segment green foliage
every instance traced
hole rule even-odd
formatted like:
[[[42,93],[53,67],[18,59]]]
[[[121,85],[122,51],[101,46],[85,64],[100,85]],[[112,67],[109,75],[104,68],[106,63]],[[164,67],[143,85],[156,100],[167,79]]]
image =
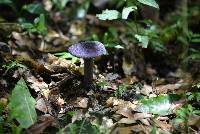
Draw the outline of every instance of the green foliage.
[[[67,59],[71,59],[71,63],[74,63],[78,61],[80,59],[74,56],[69,53],[65,52],[61,52],[59,53],[55,53],[54,55],[59,57],[60,58]]]
[[[137,107],[137,111],[147,113],[151,113],[161,115],[167,115],[171,114],[172,110],[171,112],[170,109],[172,105],[173,101],[178,100],[179,98],[179,96],[175,94],[168,94],[166,95],[162,95],[155,97],[153,97],[149,99],[143,99],[142,98],[141,103],[142,104]]]
[[[46,14],[46,11],[41,3],[38,3],[34,4],[24,5],[22,9],[28,11],[29,13],[36,14]]]
[[[190,42],[195,43],[200,43],[200,33],[196,33],[190,32],[189,35]]]
[[[110,48],[121,49],[125,48],[120,44],[118,42],[118,35],[119,37],[118,33],[115,28],[111,27],[108,29],[108,32],[105,32],[103,38],[103,42],[105,45],[105,47]]]
[[[191,101],[192,100],[196,100],[194,101],[200,102],[200,92],[187,92],[186,95],[187,99]]]
[[[9,98],[9,102],[10,101],[8,105],[10,112],[11,117],[12,119],[16,119],[19,123],[20,124],[20,128],[27,128],[34,124],[35,123],[37,119],[37,115],[35,110],[35,106],[36,102],[34,98],[31,95],[25,82],[23,78],[21,78],[17,83],[14,89],[13,88],[12,94]]]
[[[137,7],[135,6],[131,6],[127,7],[123,7],[125,8],[122,10],[122,19],[127,19],[129,15],[132,11],[136,11],[137,9]]]
[[[110,84],[109,82],[105,81],[100,81],[102,82],[97,82],[97,86],[101,88],[102,89],[103,89]]]
[[[34,33],[43,34],[41,35],[46,35],[47,33],[47,29],[45,23],[45,18],[44,14],[40,14],[40,16],[35,19],[33,24],[31,23],[25,22],[21,22],[20,25],[21,27],[29,32]]]
[[[159,7],[155,0],[137,0],[137,3],[135,0],[134,2],[129,0],[123,1],[123,2],[116,0],[117,7],[120,6],[124,5],[122,12],[122,13],[117,10],[109,10],[107,9],[105,10],[100,14],[95,15],[101,20],[107,20],[124,19],[128,21],[124,24],[128,24],[126,26],[130,27],[131,33],[130,31],[126,31],[128,32],[124,34],[128,36],[131,35],[131,39],[133,43],[135,38],[138,43],[138,45],[144,48],[147,48],[150,41],[151,43],[152,48],[155,48],[157,52],[158,51],[163,51],[164,49],[164,48],[161,42],[159,41],[160,39],[157,35],[156,30],[153,30],[150,28],[145,29],[140,25],[138,23],[135,19],[134,17],[134,20],[127,20],[129,15],[132,12],[136,12],[137,14],[138,4],[139,3],[141,3],[146,5],[151,6],[155,8],[159,8]],[[112,42],[114,41],[109,41],[109,35],[112,40],[119,37],[120,36],[114,37],[116,36],[111,36],[112,35],[108,33],[110,32],[106,32],[104,35],[104,44],[105,42],[107,47],[112,46],[110,47],[116,46],[113,48],[122,48],[120,44],[120,47],[116,42],[120,42],[116,40],[115,43]],[[134,25],[135,26],[130,26],[133,24],[131,24],[133,21]],[[116,44],[118,45],[114,45],[114,44]],[[105,39],[106,36],[106,41]]]
[[[200,115],[200,110],[196,110],[192,107],[193,106],[189,104],[185,106],[176,111],[176,116],[177,116],[173,121],[174,125],[178,125],[183,123],[185,128],[185,132],[189,131],[188,130],[188,122],[189,122],[191,117],[194,115]]]
[[[98,14],[95,16],[101,20],[113,20],[121,18],[126,20],[127,19],[128,19],[129,14],[132,12],[137,10],[137,7],[135,6],[131,6],[127,7],[124,7],[121,14],[119,11],[115,10],[107,10],[109,9],[104,10],[101,14]]]
[[[183,63],[185,63],[185,64],[193,61],[198,60],[200,59],[200,52],[197,50],[190,48],[189,51],[188,56],[184,58]]]
[[[101,14],[98,14],[95,16],[101,20],[111,20],[118,19],[120,16],[121,15],[120,12],[119,12],[116,10],[109,10],[108,9],[104,10]]]
[[[79,18],[84,18],[85,17],[91,3],[91,0],[83,0],[82,3],[78,4],[77,8],[76,9],[76,17]]]
[[[72,134],[96,134],[100,133],[100,130],[96,126],[91,124],[90,121],[85,118],[84,119],[75,121],[74,123],[69,124],[67,128],[65,129],[60,130],[58,133],[59,134],[63,134],[67,133]]]
[[[143,47],[141,48],[147,48],[148,46],[149,40],[148,36],[144,36],[136,34],[135,33],[135,37],[139,42],[140,44],[139,45]]]
[[[6,68],[6,70],[4,74],[7,74],[8,71],[12,69],[20,67],[18,68],[27,68],[25,66],[21,64],[16,62],[17,61],[12,61],[8,64],[2,65],[3,68]]]
[[[123,94],[127,89],[128,88],[124,85],[119,85],[119,87],[115,90],[114,95],[117,97],[121,97]]]
[[[157,4],[155,0],[136,0],[139,2],[146,5],[159,9],[159,5]]]
[[[199,82],[196,86],[199,90],[200,88],[200,84]]]
[[[57,8],[60,10],[63,10],[66,5],[69,1],[70,0],[52,0],[53,3],[56,7]]]

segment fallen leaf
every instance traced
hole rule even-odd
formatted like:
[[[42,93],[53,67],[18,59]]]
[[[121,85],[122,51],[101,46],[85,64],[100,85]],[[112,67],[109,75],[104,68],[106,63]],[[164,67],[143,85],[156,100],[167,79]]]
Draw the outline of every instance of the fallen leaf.
[[[50,89],[48,89],[48,84],[47,84],[43,81],[37,79],[36,77],[32,76],[27,76],[26,79],[30,84],[29,83],[30,88],[34,89],[36,92],[40,92],[43,91],[43,92]],[[48,94],[47,96],[44,96],[48,98]]]
[[[52,126],[56,126],[53,124],[56,124],[56,120],[51,115],[47,114],[40,116],[37,123],[36,123],[26,130],[27,133],[30,134],[39,134],[43,133],[43,132],[47,127]]]
[[[125,117],[129,118],[133,118],[134,116],[134,114],[133,114],[131,109],[126,107],[123,108],[118,110],[117,109],[116,113],[124,116]]]
[[[87,108],[88,104],[88,100],[90,99],[83,97],[85,98],[77,97],[77,100],[75,102],[75,107],[83,108]]]
[[[156,87],[156,92],[157,94],[161,94],[174,91],[175,90],[179,89],[182,85],[181,83],[175,83],[177,84],[173,84],[161,85]]]
[[[119,120],[118,123],[125,124],[130,124],[137,123],[135,122],[137,121],[132,118],[123,118]]]
[[[45,102],[43,98],[39,98],[36,102],[36,104],[35,108],[40,111],[44,113],[47,113],[48,109]]]
[[[153,90],[152,86],[144,84],[144,85],[140,91],[140,93],[144,95],[149,96],[151,92],[152,94]]]

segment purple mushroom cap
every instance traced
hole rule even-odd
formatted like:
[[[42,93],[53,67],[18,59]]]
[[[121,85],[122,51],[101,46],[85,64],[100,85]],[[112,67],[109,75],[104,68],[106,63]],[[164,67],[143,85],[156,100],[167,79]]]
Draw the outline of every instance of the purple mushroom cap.
[[[95,41],[82,41],[84,42],[80,42],[75,44],[70,47],[69,46],[68,52],[77,57],[84,58],[93,58],[99,56],[100,56],[106,53],[106,50],[104,46],[101,42]]]

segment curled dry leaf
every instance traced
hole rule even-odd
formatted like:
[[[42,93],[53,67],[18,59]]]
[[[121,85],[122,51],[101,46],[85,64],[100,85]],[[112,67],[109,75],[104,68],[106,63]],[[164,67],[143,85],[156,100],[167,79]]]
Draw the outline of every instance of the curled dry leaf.
[[[156,124],[156,126],[164,130],[169,132],[170,129],[172,129],[172,125],[166,122],[167,121],[154,120]]]
[[[132,118],[123,118],[119,120],[118,123],[123,124],[130,124],[137,123],[135,122],[137,121]]]
[[[144,125],[149,126],[150,126],[150,124],[148,120],[149,119],[139,119],[141,123],[142,122]]]
[[[72,71],[72,72],[76,70],[75,66],[68,61],[69,60],[59,58],[51,54],[49,54],[45,56],[46,60],[44,67],[48,70],[50,70],[50,72],[57,73],[62,72],[67,70],[68,71]]]
[[[131,109],[126,107],[123,108],[118,110],[117,109],[116,113],[124,116],[128,118],[133,118],[134,116],[134,114],[133,114]]]
[[[131,108],[129,109],[134,110],[136,108],[136,104],[139,102],[132,103],[129,101],[125,101],[121,99],[117,99],[116,97],[111,97],[106,101],[106,105],[111,107],[115,106],[115,109],[116,111],[122,108],[126,107],[127,108]]]
[[[90,100],[88,98],[84,98],[78,97],[77,100],[77,107],[83,108],[87,108],[88,104],[88,100]]]
[[[48,84],[47,84],[43,81],[37,79],[36,77],[32,76],[27,76],[26,79],[30,84],[29,86],[37,92],[44,91],[44,92],[49,93],[46,91],[50,90],[48,88]],[[45,94],[47,95],[49,94]]]
[[[147,118],[153,117],[152,116],[152,114],[144,113],[135,113],[133,118],[136,120]]]
[[[179,83],[175,83],[177,84],[173,84],[161,85],[156,87],[156,92],[157,94],[161,94],[169,92],[171,92],[180,88],[183,84]]]
[[[47,113],[48,109],[45,102],[43,98],[39,98],[36,102],[36,104],[35,108],[40,111],[44,113]]]

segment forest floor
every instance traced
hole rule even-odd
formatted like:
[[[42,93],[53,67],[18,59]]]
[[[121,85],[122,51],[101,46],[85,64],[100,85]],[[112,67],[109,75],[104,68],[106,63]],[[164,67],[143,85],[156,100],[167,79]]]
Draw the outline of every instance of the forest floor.
[[[68,53],[68,47],[81,40],[93,40],[86,33],[102,33],[111,26],[120,29],[119,31],[128,30],[120,23],[104,22],[100,21],[93,15],[87,15],[86,20],[72,20],[63,26],[59,26],[55,24],[48,25],[47,32],[45,36],[22,30],[16,23],[0,23],[0,29],[4,30],[0,35],[5,32],[1,38],[0,49],[0,133],[8,133],[15,132],[32,134],[47,133],[53,133],[63,134],[67,133],[74,134],[89,134],[103,133],[119,134],[142,133],[150,134],[163,133],[167,134],[174,133],[200,133],[200,98],[199,61],[192,62],[187,65],[182,65],[178,58],[180,46],[173,44],[168,46],[169,51],[174,56],[168,57],[171,54],[162,55],[159,53],[153,53],[151,49],[143,49],[130,43],[128,47],[123,47],[116,48],[106,47],[108,53],[94,59],[94,73],[93,86],[90,88],[85,88],[84,81],[84,60],[73,56]],[[119,36],[120,39],[126,46],[128,41],[124,36]],[[54,18],[54,22],[64,22],[59,15]],[[26,129],[27,123],[32,125]],[[10,113],[11,108],[16,109]],[[33,120],[32,124],[27,118]],[[52,12],[51,17],[56,14]]]

